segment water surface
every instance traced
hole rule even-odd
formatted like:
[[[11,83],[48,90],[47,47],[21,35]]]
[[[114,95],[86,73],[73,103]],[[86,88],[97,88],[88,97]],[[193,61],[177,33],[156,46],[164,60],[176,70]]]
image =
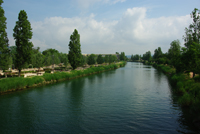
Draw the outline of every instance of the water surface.
[[[171,92],[171,87],[166,76],[152,67],[138,63],[128,63],[125,67],[110,71],[98,74],[62,82],[54,84],[13,93],[0,96],[0,132],[3,133],[71,133],[112,133],[116,134],[118,133],[157,134],[190,133],[194,132],[187,127],[187,126],[180,122],[182,113],[176,102]]]

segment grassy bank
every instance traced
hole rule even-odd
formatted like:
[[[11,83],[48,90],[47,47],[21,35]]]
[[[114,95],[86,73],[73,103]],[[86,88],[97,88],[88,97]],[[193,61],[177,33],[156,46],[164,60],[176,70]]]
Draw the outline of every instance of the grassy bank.
[[[175,69],[172,67],[164,65],[153,64],[153,65],[156,69],[160,70],[165,73],[168,77],[170,81],[174,88],[173,87],[173,92],[180,97],[178,97],[178,103],[184,110],[187,109],[191,115],[191,118],[188,120],[192,120],[193,123],[196,122],[200,123],[200,76],[197,76],[193,78],[190,78],[189,74],[185,73],[177,74],[175,73]],[[199,125],[198,126],[199,128]]]
[[[5,92],[20,90],[32,87],[34,87],[51,83],[64,80],[68,80],[74,78],[85,76],[89,75],[106,71],[119,68],[120,67],[125,66],[126,63],[124,62],[119,62],[121,63],[107,65],[103,66],[93,67],[93,66],[89,68],[82,70],[74,70],[70,72],[55,72],[54,74],[46,73],[42,76],[37,76],[28,78],[18,77],[2,79],[0,81],[0,94],[7,93]]]

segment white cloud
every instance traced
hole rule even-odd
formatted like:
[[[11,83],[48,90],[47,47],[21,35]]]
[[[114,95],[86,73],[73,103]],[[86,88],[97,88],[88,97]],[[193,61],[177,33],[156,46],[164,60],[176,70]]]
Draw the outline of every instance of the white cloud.
[[[42,51],[48,48],[53,48],[59,51],[67,53],[68,51],[68,46],[70,35],[73,33],[74,29],[77,29],[80,35],[81,47],[83,53],[110,53],[121,52],[123,51],[127,54],[142,54],[150,50],[153,54],[153,52],[157,47],[161,47],[165,53],[168,49],[171,41],[178,39],[182,39],[182,35],[184,34],[184,28],[188,26],[191,21],[190,15],[184,16],[178,16],[154,18],[147,18],[146,15],[147,11],[146,8],[131,8],[126,10],[126,11],[120,19],[116,21],[105,22],[96,20],[94,15],[92,14],[88,17],[81,18],[81,17],[68,18],[56,17],[47,18],[43,21],[39,22],[31,22],[33,30],[33,38],[32,40],[35,46],[36,47],[40,46]]]
[[[78,3],[79,7],[86,8],[88,8],[93,5],[97,3],[110,4],[112,4],[110,5],[115,4],[120,2],[121,3],[127,1],[125,0],[77,0],[74,2]]]

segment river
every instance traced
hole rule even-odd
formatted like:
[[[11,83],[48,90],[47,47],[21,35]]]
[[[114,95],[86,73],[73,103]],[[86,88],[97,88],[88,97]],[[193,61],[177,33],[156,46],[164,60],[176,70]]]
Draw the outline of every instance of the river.
[[[166,76],[152,67],[141,63],[134,63],[132,62],[123,67],[116,70],[109,71],[102,73],[49,85],[2,95],[0,97],[0,134],[9,133],[26,133],[24,134],[33,133],[70,133],[74,134],[81,133],[108,133],[119,134],[123,133],[152,134],[194,133],[195,132],[182,122],[182,112],[174,96],[172,93],[171,87]]]

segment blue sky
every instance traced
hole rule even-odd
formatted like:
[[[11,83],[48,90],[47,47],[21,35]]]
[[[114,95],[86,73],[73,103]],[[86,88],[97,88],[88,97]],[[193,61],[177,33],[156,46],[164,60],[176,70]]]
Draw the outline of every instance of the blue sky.
[[[7,18],[7,30],[10,46],[16,45],[12,35],[16,20],[17,21],[20,10],[25,10],[28,15],[28,19],[31,23],[33,34],[32,41],[35,47],[40,47],[41,51],[50,48],[56,49],[61,52],[68,53],[68,45],[70,36],[75,28],[77,29],[80,35],[82,53],[112,53],[124,51],[126,55],[135,54],[142,54],[147,51],[151,51],[153,55],[155,48],[161,47],[163,52],[167,52],[172,41],[178,39],[183,43],[182,37],[184,34],[184,28],[188,26],[192,21],[190,14],[194,8],[200,8],[200,0],[16,0],[4,0],[2,6],[5,11],[5,15]]]

